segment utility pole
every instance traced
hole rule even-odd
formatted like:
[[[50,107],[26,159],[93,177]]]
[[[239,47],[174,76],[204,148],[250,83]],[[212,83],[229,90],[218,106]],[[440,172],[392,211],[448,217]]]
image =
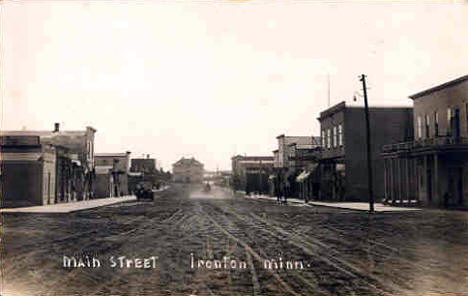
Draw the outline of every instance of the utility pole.
[[[366,75],[362,74],[360,80],[363,84],[363,88],[365,108],[366,131],[367,160],[368,174],[368,179],[369,201],[369,209],[370,213],[374,213],[374,203],[373,188],[372,171],[371,148],[370,129],[369,112],[367,95],[366,82]]]

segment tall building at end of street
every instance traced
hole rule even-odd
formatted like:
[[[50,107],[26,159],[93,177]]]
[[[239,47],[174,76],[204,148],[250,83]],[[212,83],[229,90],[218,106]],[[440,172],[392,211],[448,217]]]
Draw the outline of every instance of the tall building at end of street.
[[[181,159],[172,165],[173,179],[174,182],[191,183],[202,183],[203,181],[204,169],[204,165],[200,162],[194,158],[186,158],[182,157]]]

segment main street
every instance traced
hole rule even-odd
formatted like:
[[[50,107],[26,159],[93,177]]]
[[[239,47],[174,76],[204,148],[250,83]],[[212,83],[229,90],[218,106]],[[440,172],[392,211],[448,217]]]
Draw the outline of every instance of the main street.
[[[158,295],[163,294],[206,295],[357,295],[435,293],[468,293],[468,212],[431,210],[411,213],[369,214],[362,212],[301,205],[278,205],[270,201],[248,199],[217,187],[207,194],[199,188],[186,185],[174,185],[151,202],[130,202],[68,214],[7,214],[3,216],[2,295]],[[64,267],[64,256],[83,260],[85,267]],[[101,264],[95,267],[86,260],[96,258]]]

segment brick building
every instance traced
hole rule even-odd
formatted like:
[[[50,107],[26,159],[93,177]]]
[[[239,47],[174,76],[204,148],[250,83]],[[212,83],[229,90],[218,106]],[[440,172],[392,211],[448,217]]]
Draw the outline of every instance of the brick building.
[[[173,177],[174,182],[190,183],[203,183],[204,165],[198,161],[194,158],[186,158],[182,157],[181,159],[172,165]]]
[[[388,202],[394,204],[401,204],[407,202],[414,201],[431,206],[468,206],[468,83],[468,75],[462,77],[428,89],[411,96],[414,106],[414,121],[412,122],[415,132],[414,138],[409,141],[389,143],[390,145],[384,145],[382,154],[385,159],[385,195]]]
[[[129,193],[128,176],[131,152],[129,151],[123,153],[95,153],[95,162],[96,178],[94,190],[97,197],[114,197],[128,195]]]
[[[365,114],[363,107],[347,107],[344,101],[320,113],[319,121],[321,126],[321,134],[322,148],[320,164],[321,173],[321,180],[320,199],[343,201],[368,201],[368,193]],[[379,199],[384,197],[384,161],[380,152],[383,145],[388,143],[404,141],[412,137],[413,131],[411,123],[413,121],[412,108],[406,107],[370,107],[369,111],[371,142],[371,158],[373,166],[373,185],[375,197]]]

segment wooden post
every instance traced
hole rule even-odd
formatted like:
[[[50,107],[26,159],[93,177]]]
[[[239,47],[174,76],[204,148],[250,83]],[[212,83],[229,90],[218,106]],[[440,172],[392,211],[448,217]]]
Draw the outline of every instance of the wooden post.
[[[407,158],[405,158],[405,162],[406,178],[406,195],[405,193],[407,200],[408,198],[408,206],[409,204],[411,199],[410,196],[410,181],[409,164],[409,159]]]
[[[438,182],[439,184],[438,175],[438,169],[439,171],[438,164],[438,157],[437,153],[435,154],[434,155],[434,167],[433,182],[434,186],[433,187],[433,192],[434,192],[433,196],[433,200],[436,201],[436,200],[440,202],[441,201],[439,198],[440,196],[438,190],[439,189]]]
[[[388,175],[387,168],[387,159],[384,158],[384,199],[387,200],[388,196],[387,190],[388,188],[388,184],[387,179]]]

